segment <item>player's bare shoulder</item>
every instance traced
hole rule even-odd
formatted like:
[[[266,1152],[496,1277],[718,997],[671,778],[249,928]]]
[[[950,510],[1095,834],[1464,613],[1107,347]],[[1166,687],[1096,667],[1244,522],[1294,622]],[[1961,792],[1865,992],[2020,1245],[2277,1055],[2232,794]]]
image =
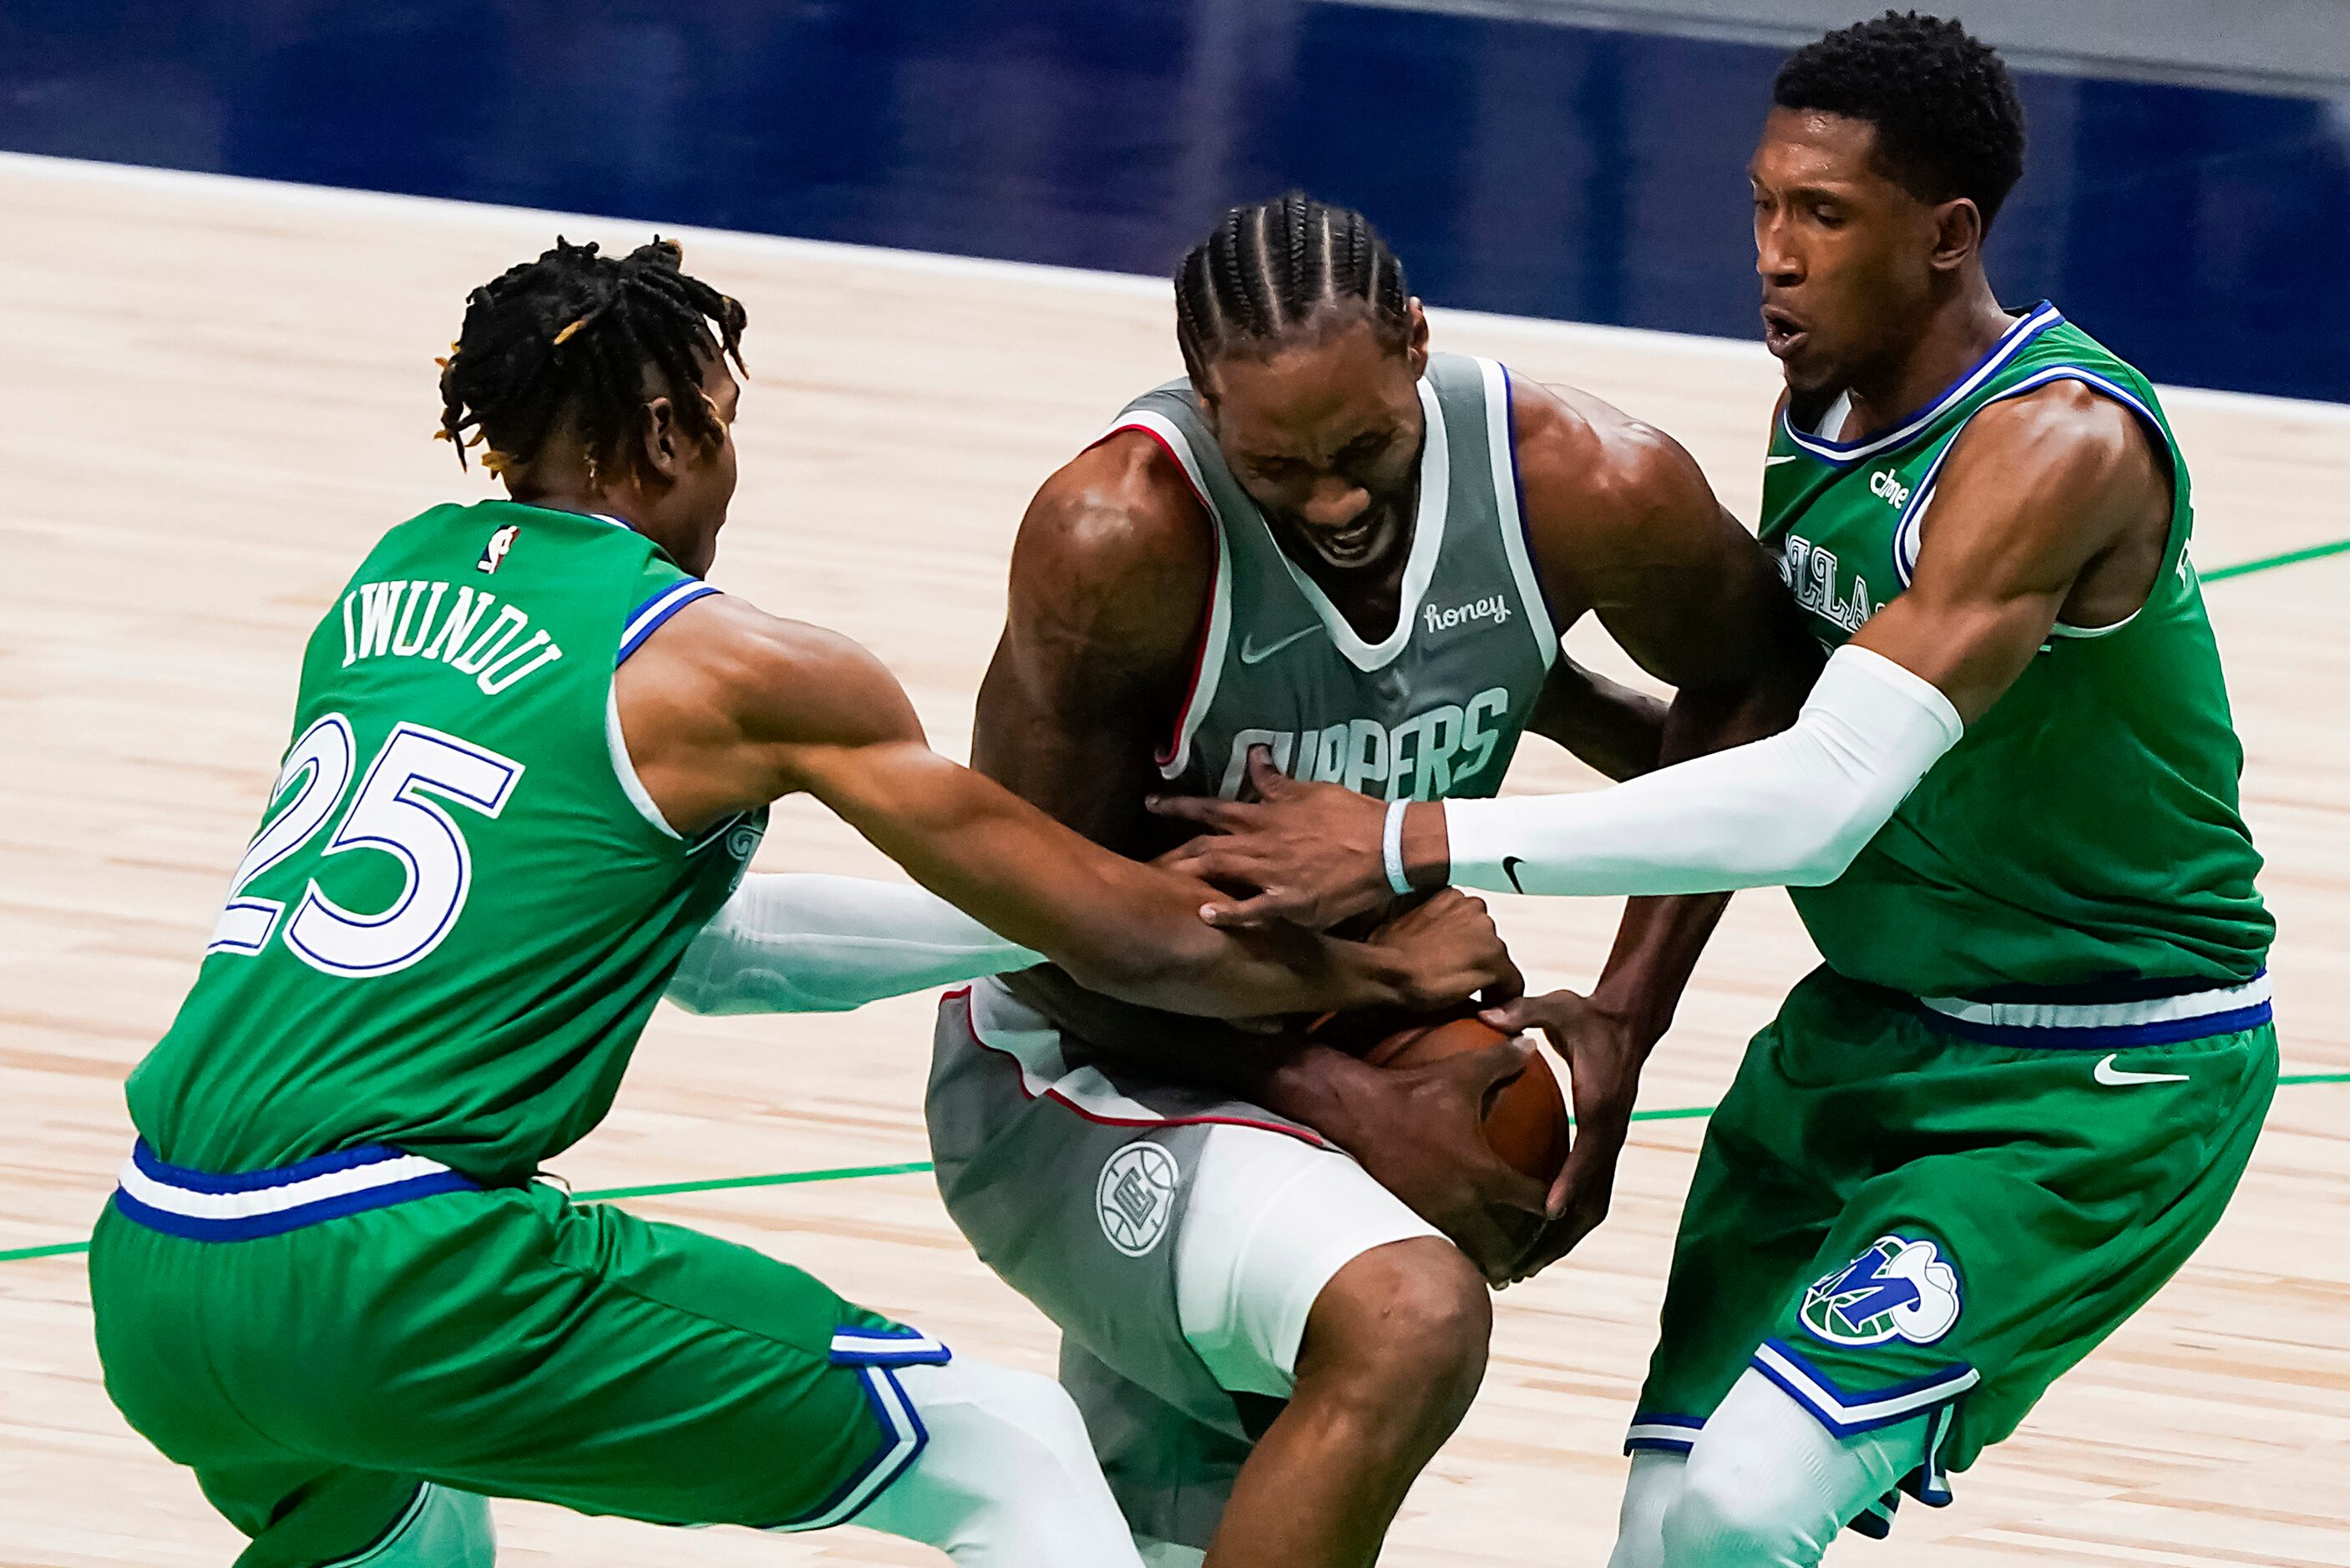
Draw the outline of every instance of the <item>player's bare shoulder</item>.
[[[698,599],[675,615],[615,672],[614,704],[622,740],[640,784],[670,824],[685,833],[734,811],[750,809],[799,787],[792,761],[806,749],[852,748],[923,739],[922,728],[902,688],[879,659],[854,639],[816,626],[770,615],[737,597],[715,593]]]
[[[1671,436],[1588,392],[1567,386],[1521,380],[1513,383],[1513,431],[1528,533],[1544,585],[1564,602],[1586,607],[1592,600],[1588,580],[1592,573],[1629,558],[1656,555],[1691,525],[1711,531],[1721,516],[1721,508],[1695,460]]]
[[[2020,464],[2044,480],[2060,480],[2085,496],[2100,496],[2106,507],[2131,514],[2145,514],[2151,504],[2155,516],[2167,521],[2170,480],[2168,460],[2142,420],[2121,403],[2080,380],[2063,379],[1985,406],[1953,442],[1950,458],[1953,472],[1962,474],[1970,468],[2005,472]]]
[[[1217,554],[1212,523],[1176,459],[1145,431],[1119,431],[1080,453],[1045,481],[1024,516],[1012,556],[1009,645],[1080,645],[1090,654],[1131,667],[1187,659],[1213,585]]]
[[[2062,592],[2061,620],[2075,627],[2117,625],[2146,603],[2166,558],[2171,528],[2174,480],[2166,452],[2134,411],[2082,381],[2062,379],[1984,407],[1953,441],[1937,491],[1936,513],[1921,535],[1920,567],[1930,596],[1953,584],[1981,586],[2010,578],[2022,589]]]
[[[1513,417],[1518,462],[1531,511],[1575,513],[1600,523],[1624,523],[1660,509],[1700,504],[1710,511],[1714,504],[1709,484],[1689,452],[1669,434],[1589,392],[1565,385],[1520,382],[1513,387]]]

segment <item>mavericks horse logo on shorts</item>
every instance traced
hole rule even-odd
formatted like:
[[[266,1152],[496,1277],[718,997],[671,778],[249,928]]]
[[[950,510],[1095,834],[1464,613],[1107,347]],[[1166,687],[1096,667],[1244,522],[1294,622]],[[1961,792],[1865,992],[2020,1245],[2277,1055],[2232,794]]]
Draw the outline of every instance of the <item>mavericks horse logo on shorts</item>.
[[[1180,1181],[1180,1168],[1174,1157],[1160,1145],[1145,1140],[1128,1144],[1113,1154],[1102,1168],[1097,1189],[1097,1210],[1105,1235],[1113,1246],[1130,1258],[1145,1256],[1158,1244],[1169,1226]]]
[[[1812,1333],[1835,1344],[1872,1346],[1898,1337],[1921,1345],[1937,1342],[1955,1325],[1962,1310],[1959,1272],[1931,1241],[1892,1234],[1878,1239],[1853,1262],[1814,1282],[1806,1291],[1800,1315]]]

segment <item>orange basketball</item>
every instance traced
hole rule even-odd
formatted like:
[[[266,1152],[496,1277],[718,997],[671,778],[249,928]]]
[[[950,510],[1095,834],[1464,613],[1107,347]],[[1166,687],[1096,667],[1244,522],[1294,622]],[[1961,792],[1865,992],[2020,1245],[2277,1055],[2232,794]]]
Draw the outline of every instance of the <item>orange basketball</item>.
[[[1563,1167],[1568,1151],[1570,1129],[1566,1108],[1557,1082],[1544,1054],[1538,1049],[1520,1074],[1497,1085],[1488,1101],[1482,1125],[1489,1144],[1503,1161],[1546,1186]],[[1366,1060],[1378,1066],[1413,1066],[1434,1063],[1460,1054],[1490,1048],[1511,1038],[1476,1017],[1465,1017],[1433,1025],[1410,1027],[1388,1036],[1368,1053]]]

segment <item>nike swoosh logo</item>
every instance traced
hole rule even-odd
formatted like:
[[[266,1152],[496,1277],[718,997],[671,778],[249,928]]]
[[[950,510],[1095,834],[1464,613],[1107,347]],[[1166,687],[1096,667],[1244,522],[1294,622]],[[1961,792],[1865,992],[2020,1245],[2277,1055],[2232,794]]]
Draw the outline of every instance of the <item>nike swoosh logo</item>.
[[[1766,468],[1787,462],[1797,461],[1799,454],[1780,455],[1767,456],[1763,462]]]
[[[1254,646],[1252,635],[1244,636],[1243,647],[1240,651],[1240,660],[1245,666],[1253,666],[1279,652],[1284,649],[1322,629],[1319,626],[1310,626],[1263,647]]]
[[[1502,869],[1514,889],[1523,895],[1525,891],[1519,878],[1517,867],[1524,863],[1522,857],[1512,856],[1505,856],[1501,862]]]
[[[2188,1081],[2189,1075],[2182,1074],[2143,1073],[2119,1069],[2115,1064],[2117,1054],[2110,1054],[2096,1064],[2093,1075],[2098,1084],[2110,1086],[2167,1082]]]

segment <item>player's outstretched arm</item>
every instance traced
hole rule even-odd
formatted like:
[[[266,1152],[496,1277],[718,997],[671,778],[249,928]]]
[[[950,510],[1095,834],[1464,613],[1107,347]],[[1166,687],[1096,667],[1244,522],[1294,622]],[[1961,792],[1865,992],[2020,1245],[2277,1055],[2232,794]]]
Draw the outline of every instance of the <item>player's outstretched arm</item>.
[[[1405,825],[1416,875],[1475,886],[1587,894],[1691,892],[1768,885],[1822,885],[1837,877],[1971,721],[1989,710],[2042,649],[2060,614],[2092,626],[2120,621],[2144,603],[2162,558],[2169,510],[2168,476],[2147,435],[2118,404],[2063,382],[1980,413],[1945,462],[1911,587],[1830,659],[1793,730],[1585,795],[1453,804]]]
[[[1692,457],[1671,438],[1581,392],[1530,389],[1515,401],[1517,443],[1529,536],[1551,600],[1569,612],[1586,604],[1643,670],[1675,687],[1669,705],[1621,690],[1560,659],[1534,727],[1618,781],[1779,732],[1794,722],[1822,661],[1770,556],[1720,504]],[[1630,899],[1604,968],[1587,995],[1563,990],[1487,1013],[1490,1023],[1513,1031],[1541,1031],[1568,1064],[1576,1131],[1568,1160],[1547,1195],[1549,1222],[1514,1265],[1514,1277],[1527,1277],[1566,1253],[1605,1219],[1645,1063],[1663,1036],[1728,900],[1725,893]]]
[[[1207,891],[1194,881],[1118,857],[1077,836],[993,784],[931,752],[902,690],[876,659],[850,640],[713,595],[683,609],[624,667],[618,683],[622,728],[645,789],[674,826],[686,832],[747,805],[804,790],[836,812],[932,891],[1017,944],[1047,955],[1106,992],[1158,1006],[1220,1016],[1455,999],[1515,978],[1482,909],[1460,902],[1419,928],[1409,944],[1372,946],[1284,933],[1201,943],[1195,909]]]
[[[1533,726],[1612,777],[1624,778],[1773,733],[1792,723],[1821,662],[1769,556],[1720,505],[1693,460],[1671,439],[1592,398],[1513,383],[1516,452],[1535,567],[1555,616],[1565,625],[1591,611],[1641,667],[1676,689],[1669,706],[1607,681],[1562,658],[1534,711]],[[1257,894],[1211,904],[1209,919],[1234,928],[1285,919],[1323,927],[1382,905],[1398,892],[1398,873],[1416,868],[1433,806],[1388,807],[1306,784],[1257,803],[1165,800],[1156,809],[1215,829],[1172,863],[1220,885],[1250,885]],[[1693,961],[1713,913],[1675,912],[1671,957]],[[1665,929],[1647,911],[1636,922],[1634,951],[1658,950]],[[1641,988],[1651,998],[1678,993],[1679,984]],[[1497,888],[1535,891],[1505,879]]]
[[[665,992],[668,1000],[686,1011],[704,1015],[847,1011],[881,999],[1027,967],[1041,956],[1010,941],[924,888],[866,878],[800,873],[749,874],[691,943]]]
[[[1692,458],[1669,437],[1582,393],[1514,385],[1516,452],[1533,558],[1553,612],[1565,623],[1590,610],[1643,669],[1676,688],[1669,705],[1618,686],[1562,658],[1542,694],[1531,726],[1615,779],[1631,777],[1783,731],[1794,721],[1822,661],[1767,553],[1721,506]],[[1587,996],[1563,991],[1489,1012],[1488,1020],[1513,1031],[1542,1029],[1569,1064],[1577,1134],[1567,1164],[1548,1197],[1552,1222],[1515,1271],[1529,1273],[1562,1254],[1603,1219],[1644,1062],[1664,1033],[1727,899],[1718,892],[1632,901],[1599,981]],[[1230,831],[1192,844],[1176,863],[1219,882],[1245,881],[1262,892],[1211,907],[1211,919],[1239,924],[1275,918],[1336,919],[1393,896],[1394,809],[1269,776],[1258,775],[1259,805],[1168,804],[1162,808]]]

